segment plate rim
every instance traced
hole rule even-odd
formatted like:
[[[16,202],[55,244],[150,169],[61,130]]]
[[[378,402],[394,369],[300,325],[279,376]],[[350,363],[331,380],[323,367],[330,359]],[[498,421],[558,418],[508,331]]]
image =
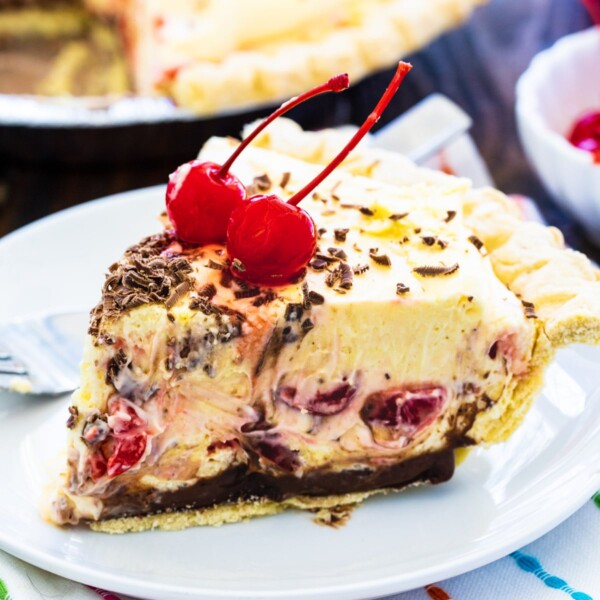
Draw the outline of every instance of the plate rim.
[[[462,556],[445,561],[442,566],[430,565],[408,574],[375,577],[360,583],[339,584],[282,591],[266,590],[250,590],[246,591],[192,587],[188,585],[149,582],[113,573],[106,574],[97,569],[66,561],[7,538],[6,534],[0,530],[0,548],[30,564],[75,581],[108,589],[115,592],[133,595],[152,594],[147,598],[244,598],[335,598],[354,599],[398,593],[412,589],[426,584],[462,574],[488,564],[533,541],[552,530],[584,505],[600,487],[600,468],[593,469],[586,477],[587,485],[576,485],[577,493],[566,495],[550,517],[523,533],[513,530],[498,542],[485,541],[483,550],[479,549],[476,556]],[[132,201],[154,195],[165,189],[163,184],[115,194],[89,201],[42,218],[22,227],[0,239],[0,258],[4,251],[5,246],[24,235],[34,235],[37,229],[68,219],[73,215],[120,202],[127,198]],[[570,473],[568,480],[582,478],[582,473]],[[579,463],[591,466],[594,462],[589,458]],[[160,535],[173,535],[177,532],[160,532]],[[574,456],[580,457],[582,453],[580,447]]]

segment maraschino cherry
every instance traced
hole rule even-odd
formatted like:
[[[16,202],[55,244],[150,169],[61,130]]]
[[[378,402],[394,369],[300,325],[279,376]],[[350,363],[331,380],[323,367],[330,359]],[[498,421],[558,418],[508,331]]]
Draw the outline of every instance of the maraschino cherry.
[[[569,141],[575,146],[592,154],[594,162],[600,163],[600,112],[590,112],[581,117],[575,124],[569,136]]]
[[[582,0],[584,5],[588,11],[593,20],[596,25],[600,25],[600,0]]]
[[[227,234],[227,248],[232,270],[236,277],[255,284],[278,285],[291,282],[300,275],[314,254],[317,243],[315,224],[309,214],[297,205],[322,182],[348,155],[379,119],[412,66],[401,61],[392,80],[375,108],[349,142],[321,173],[286,202],[275,195],[257,195],[238,205],[231,214]]]
[[[181,165],[169,178],[166,195],[166,205],[169,218],[179,239],[192,244],[220,243],[225,241],[227,226],[231,212],[239,202],[246,199],[246,188],[229,170],[238,156],[255,137],[274,120],[299,104],[317,95],[328,92],[340,92],[346,90],[349,85],[348,74],[341,74],[332,78],[327,82],[286,102],[255,128],[250,135],[242,141],[227,161],[222,166],[212,162],[202,162],[195,160]]]

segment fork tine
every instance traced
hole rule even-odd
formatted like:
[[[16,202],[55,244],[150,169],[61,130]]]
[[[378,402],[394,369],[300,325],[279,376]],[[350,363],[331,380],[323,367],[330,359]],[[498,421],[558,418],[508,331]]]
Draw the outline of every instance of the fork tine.
[[[7,360],[0,363],[0,374],[15,375],[27,375],[28,371],[27,367],[21,363],[11,360],[9,361]]]
[[[53,392],[70,390],[76,387],[79,376],[78,364],[80,357],[76,351],[70,347],[69,340],[62,333],[57,325],[55,314],[46,317],[19,322],[15,322],[0,328],[0,337],[4,346],[8,347],[13,357],[17,357],[25,365],[25,370],[13,375],[23,374],[28,372],[36,390],[47,392]]]

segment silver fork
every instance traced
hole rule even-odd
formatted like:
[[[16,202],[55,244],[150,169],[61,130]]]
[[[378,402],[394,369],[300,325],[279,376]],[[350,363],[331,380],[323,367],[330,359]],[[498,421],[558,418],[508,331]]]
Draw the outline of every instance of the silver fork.
[[[41,395],[55,395],[67,393],[75,389],[79,381],[79,363],[81,362],[83,343],[90,316],[85,312],[72,311],[56,313],[16,320],[4,325],[0,325],[0,389],[21,393]]]

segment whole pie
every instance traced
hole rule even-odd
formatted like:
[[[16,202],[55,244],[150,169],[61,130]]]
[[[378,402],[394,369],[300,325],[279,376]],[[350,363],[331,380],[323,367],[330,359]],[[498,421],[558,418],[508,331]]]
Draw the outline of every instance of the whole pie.
[[[57,524],[87,523],[94,529],[111,533],[234,522],[291,508],[318,510],[353,505],[374,494],[396,491],[409,485],[444,482],[453,475],[457,449],[505,441],[520,424],[542,384],[544,372],[557,348],[572,343],[600,343],[600,274],[582,254],[565,248],[558,230],[523,220],[511,201],[493,189],[472,189],[466,180],[420,168],[400,156],[363,145],[302,204],[318,226],[318,247],[305,272],[292,283],[278,286],[252,285],[234,275],[223,244],[189,245],[177,239],[165,218],[164,229],[129,248],[109,269],[100,302],[92,313],[80,385],[70,409],[68,457],[61,483],[50,503],[50,518]],[[342,134],[332,131],[306,133],[291,121],[279,120],[238,158],[234,172],[248,188],[289,198],[317,173],[343,145]],[[230,138],[211,138],[199,157],[222,165],[238,142]]]
[[[130,73],[132,91],[142,95],[167,95],[178,105],[204,115],[274,101],[302,92],[336,72],[347,71],[354,80],[378,69],[392,66],[400,57],[418,49],[467,18],[475,7],[486,0],[215,0],[6,0],[0,3],[0,56],[4,65],[4,84],[0,83],[0,92],[8,93],[11,81],[18,83],[17,92],[78,95],[123,94],[127,88],[124,62],[119,57],[119,39]],[[29,38],[33,43],[24,55],[23,47]],[[62,36],[69,44],[59,47],[56,42]],[[102,16],[100,20],[90,20],[93,14]]]

